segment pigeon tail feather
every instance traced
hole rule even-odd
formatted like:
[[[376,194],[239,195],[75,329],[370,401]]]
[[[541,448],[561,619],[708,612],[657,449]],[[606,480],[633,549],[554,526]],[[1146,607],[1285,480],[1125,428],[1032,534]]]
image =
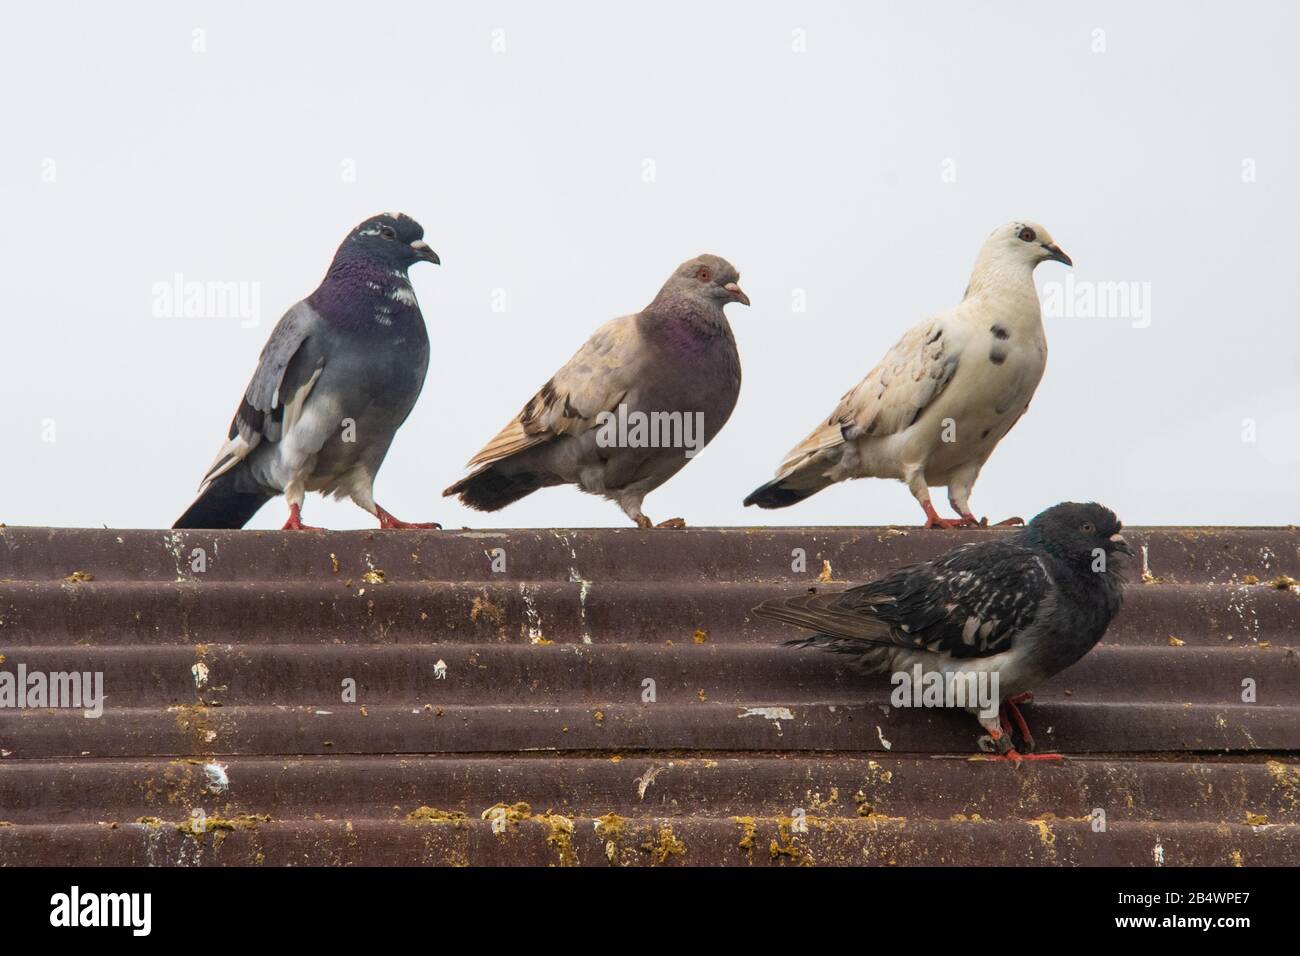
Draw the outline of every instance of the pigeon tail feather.
[[[475,510],[489,512],[499,510],[542,488],[559,483],[559,479],[553,479],[541,474],[525,471],[508,471],[501,467],[501,463],[493,463],[477,470],[442,492],[443,496],[458,496],[463,504]]]
[[[821,644],[825,645],[850,643],[887,646],[893,645],[889,625],[872,617],[847,610],[840,605],[844,595],[839,592],[826,592],[771,599],[753,608],[755,615],[819,632],[812,637],[797,639],[793,643]]]
[[[829,480],[811,487],[797,488],[788,486],[788,476],[774,479],[761,486],[744,499],[744,506],[756,505],[764,509],[776,509],[790,506],[810,497],[830,484]]]
[[[242,469],[236,468],[225,472],[214,478],[173,526],[174,529],[241,529],[274,494],[263,489],[248,490],[249,482],[240,481],[244,476]]]

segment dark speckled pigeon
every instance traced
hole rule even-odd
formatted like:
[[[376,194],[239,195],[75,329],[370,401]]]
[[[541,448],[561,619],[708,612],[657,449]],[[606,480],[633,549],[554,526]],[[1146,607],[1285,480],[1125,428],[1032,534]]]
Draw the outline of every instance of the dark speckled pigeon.
[[[313,293],[290,309],[273,330],[231,425],[227,440],[204,478],[200,495],[175,524],[175,528],[238,528],[246,524],[267,500],[284,493],[290,512],[285,530],[302,530],[301,509],[307,490],[349,498],[378,519],[382,528],[439,527],[399,521],[374,502],[372,483],[396,433],[421,393],[429,362],[429,343],[424,321],[407,274],[412,263],[441,261],[423,240],[423,227],[402,213],[372,216],[351,232],[339,247],[325,278]]]
[[[472,473],[443,492],[476,509],[493,512],[543,487],[570,483],[616,502],[639,527],[653,526],[641,509],[643,498],[679,471],[727,422],[739,394],[741,371],[734,337],[723,310],[729,302],[749,303],[733,265],[714,255],[702,255],[680,265],[645,310],[604,324],[501,432],[467,464]],[[674,517],[659,527],[683,527],[682,519]]]
[[[851,655],[853,664],[868,671],[912,674],[918,664],[924,673],[997,675],[998,716],[969,707],[989,734],[985,741],[1013,760],[1023,759],[1014,748],[1010,720],[1014,719],[1029,752],[1034,741],[1017,705],[1032,700],[1031,689],[1081,658],[1100,640],[1120,606],[1125,579],[1114,553],[1133,554],[1120,533],[1121,524],[1111,511],[1097,504],[1061,503],[1040,513],[1024,530],[956,548],[928,563],[905,567],[877,581],[840,592],[806,594],[766,601],[753,610],[756,614],[817,631],[814,636],[790,643]]]

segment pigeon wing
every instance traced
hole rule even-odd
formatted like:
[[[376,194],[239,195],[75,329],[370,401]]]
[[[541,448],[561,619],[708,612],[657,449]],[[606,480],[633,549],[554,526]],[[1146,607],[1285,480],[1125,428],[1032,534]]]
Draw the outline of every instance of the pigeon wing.
[[[515,418],[469,461],[467,467],[472,468],[501,460],[554,437],[581,434],[594,426],[600,413],[614,411],[632,386],[638,373],[641,342],[635,316],[623,316],[601,326],[567,363],[532,397]]]
[[[230,426],[228,438],[202,481],[201,489],[246,458],[262,440],[279,441],[284,433],[291,430],[324,366],[324,356],[309,354],[315,351],[306,347],[319,321],[315,311],[304,302],[299,302],[280,319],[262,350],[257,368],[246,390]]]
[[[870,436],[882,437],[902,431],[917,421],[949,384],[958,367],[958,356],[946,340],[944,320],[938,318],[916,325],[899,341],[859,384],[845,394],[832,414],[785,457],[777,471],[778,478],[789,475],[822,451],[848,441]]]
[[[769,601],[753,609],[757,614],[820,632],[840,644],[865,643],[920,649],[957,658],[986,657],[1009,650],[1015,636],[1051,610],[1054,587],[1043,562],[1032,550],[1010,542],[985,542],[962,546],[930,563],[905,567],[880,580],[838,593],[809,594]]]

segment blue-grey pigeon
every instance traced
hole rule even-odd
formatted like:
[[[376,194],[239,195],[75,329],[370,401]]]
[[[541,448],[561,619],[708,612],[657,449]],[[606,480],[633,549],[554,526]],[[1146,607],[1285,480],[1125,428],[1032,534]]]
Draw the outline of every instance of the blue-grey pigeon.
[[[290,511],[284,530],[304,529],[300,515],[307,490],[348,497],[379,520],[381,528],[439,527],[399,521],[377,504],[373,496],[374,479],[397,431],[412,409],[422,389],[429,362],[429,341],[424,321],[408,277],[408,268],[418,261],[441,262],[424,240],[421,225],[399,213],[374,216],[359,225],[343,240],[320,287],[289,310],[273,330],[230,427],[227,440],[203,480],[199,496],[175,524],[174,528],[238,528],[244,526],[268,499],[284,493]]]
[[[1099,504],[1061,503],[1040,513],[1023,530],[955,548],[930,562],[901,568],[882,579],[840,592],[803,594],[770,600],[753,609],[756,614],[816,631],[812,637],[789,642],[849,655],[854,666],[869,671],[911,675],[919,665],[923,674],[941,674],[945,686],[978,678],[997,691],[990,708],[968,706],[988,733],[984,742],[1015,761],[1023,758],[1014,748],[1010,720],[1014,718],[1029,753],[1034,741],[1017,705],[1032,699],[1032,688],[1079,660],[1099,641],[1120,607],[1125,580],[1122,559],[1112,560],[1116,553],[1133,556],[1114,513]]]
[[[749,303],[734,266],[720,257],[705,254],[680,265],[645,310],[605,323],[523,408],[520,413],[467,464],[472,473],[442,492],[477,510],[495,511],[541,488],[568,483],[616,502],[639,527],[654,525],[641,511],[644,497],[679,471],[725,424],[736,405],[741,379],[740,360],[724,307],[731,302]],[[657,527],[682,527],[686,522],[675,517]]]

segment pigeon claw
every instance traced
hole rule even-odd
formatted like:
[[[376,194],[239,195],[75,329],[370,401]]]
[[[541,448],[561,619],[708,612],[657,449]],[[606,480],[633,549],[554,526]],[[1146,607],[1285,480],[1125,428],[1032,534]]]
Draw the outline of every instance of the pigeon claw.
[[[999,737],[993,737],[991,728],[989,738],[995,741],[1005,741],[1007,749],[1000,753],[999,757],[1013,760],[1017,766],[1024,760],[1060,761],[1064,759],[1060,753],[1035,753],[1036,742],[1018,705],[1030,703],[1034,700],[1033,692],[1023,692],[1010,697],[999,707],[999,724],[1002,729]],[[1022,739],[1022,747],[1018,752],[1013,745],[1012,728],[1013,722]]]
[[[1003,727],[1009,738],[1011,734],[1010,722],[1014,721],[1023,741],[1023,749],[1025,754],[1033,753],[1036,745],[1032,734],[1023,715],[1017,705],[1032,700],[1032,694],[1021,694],[1007,699],[1002,705],[1000,715]]]
[[[290,507],[290,513],[288,518],[281,530],[289,531],[308,530],[326,530],[314,526],[310,526],[302,523],[301,518],[301,505],[293,504]]]
[[[644,515],[640,515],[634,519],[637,526],[642,529],[676,529],[685,528],[686,524],[685,520],[681,518],[674,518],[655,524],[651,519]]]
[[[1019,517],[1012,517],[996,523],[991,523],[987,517],[979,519],[969,512],[960,512],[961,520],[955,523],[955,527],[968,527],[981,528],[1019,526],[1025,525],[1024,519]]]
[[[1001,755],[1015,752],[1013,743],[1010,733],[993,727],[988,726],[988,733],[980,737],[978,742],[980,749],[986,753]],[[1000,719],[1003,719],[1000,712]]]
[[[435,522],[427,522],[423,523],[402,521],[391,514],[376,504],[376,516],[379,520],[379,528],[384,529],[405,529],[428,530],[440,530],[442,526]]]
[[[961,526],[961,522],[944,518],[940,516],[929,501],[921,503],[927,518],[924,528],[929,529],[939,529],[948,530]]]
[[[980,737],[978,742],[981,750],[991,756],[982,759],[1010,761],[1017,770],[1024,761],[1047,761],[1060,762],[1064,760],[1060,753],[1046,753],[1042,754],[1018,751],[1013,745],[1010,731],[997,731],[990,729],[989,733]],[[1000,720],[1005,726],[1006,716],[1000,713]]]
[[[1063,762],[1063,756],[1058,753],[1022,753],[1013,748],[1003,754],[992,755],[988,759],[994,760],[1006,760],[1012,762],[1017,770],[1022,763],[1027,761],[1052,762]]]

